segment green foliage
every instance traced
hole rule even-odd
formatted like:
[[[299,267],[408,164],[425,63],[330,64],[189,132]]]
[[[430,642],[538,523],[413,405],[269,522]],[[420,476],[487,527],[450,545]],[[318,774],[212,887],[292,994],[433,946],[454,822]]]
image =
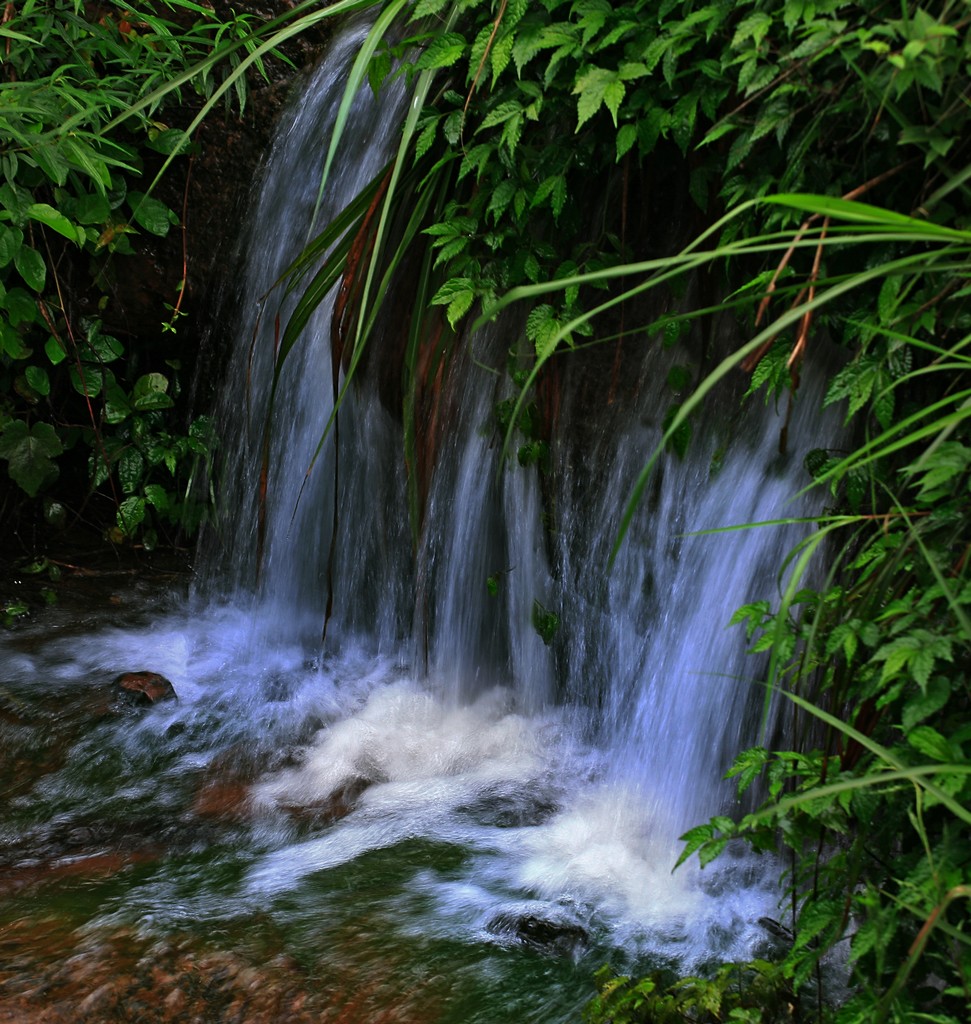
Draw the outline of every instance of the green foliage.
[[[558,615],[548,609],[537,599],[533,603],[531,616],[533,627],[544,643],[548,646],[552,643],[560,627],[560,620]]]
[[[201,510],[180,492],[198,456],[208,458],[212,443],[204,422],[196,422],[184,437],[177,437],[165,411],[174,408],[179,384],[164,354],[137,340],[128,348],[102,331],[100,318],[80,317],[82,304],[103,314],[111,301],[104,276],[107,262],[132,252],[139,235],[164,237],[178,221],[177,215],[137,182],[145,167],[186,151],[185,134],[163,122],[165,103],[180,104],[186,87],[203,97],[214,97],[224,78],[235,77],[238,103],[245,103],[244,77],[232,73],[254,46],[246,16],[223,22],[205,8],[180,0],[164,5],[174,20],[160,16],[154,5],[102,4],[95,9],[74,0],[32,1],[8,8],[2,31],[6,47],[0,79],[0,453],[10,477],[30,499],[58,489],[62,464],[89,464],[89,489],[113,496],[120,534],[154,544],[160,524],[194,526]],[[130,365],[157,367],[132,379]],[[164,484],[152,476],[156,465],[168,471]]]
[[[757,960],[747,964],[727,964],[718,969],[712,978],[690,977],[674,980],[660,971],[636,980],[617,975],[608,967],[601,968],[595,976],[598,993],[584,1010],[583,1019],[590,1024],[721,1024],[726,1021],[741,1024],[780,1024],[801,1019],[797,1014],[797,1001],[789,982],[778,965],[765,961]]]

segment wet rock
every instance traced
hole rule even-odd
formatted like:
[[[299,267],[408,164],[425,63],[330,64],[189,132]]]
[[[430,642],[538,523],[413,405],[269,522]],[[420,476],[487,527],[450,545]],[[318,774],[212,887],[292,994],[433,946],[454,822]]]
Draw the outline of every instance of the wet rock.
[[[459,808],[459,812],[467,815],[478,824],[503,828],[513,828],[530,827],[542,824],[554,816],[559,808],[553,801],[528,793],[506,794],[487,794],[474,801]]]
[[[775,961],[780,960],[786,956],[792,947],[794,936],[790,929],[780,922],[774,919],[766,917],[758,917],[757,922],[764,931],[763,937],[756,947],[755,954],[758,958]]]
[[[587,944],[589,934],[579,923],[571,919],[557,919],[553,917],[542,917],[531,913],[512,911],[504,911],[495,915],[486,926],[486,931],[503,938],[512,939],[541,952],[572,955]]]
[[[123,673],[115,678],[114,684],[131,702],[145,704],[153,704],[165,700],[177,700],[177,695],[171,682],[157,672],[141,671]]]
[[[236,780],[207,782],[199,791],[192,805],[193,813],[202,817],[213,818],[229,821],[245,820],[249,815],[249,786],[244,782]]]
[[[342,819],[351,813],[355,808],[361,795],[372,785],[372,780],[359,777],[350,780],[320,801],[306,805],[298,805],[282,802],[278,805],[297,823],[317,827],[329,824]]]

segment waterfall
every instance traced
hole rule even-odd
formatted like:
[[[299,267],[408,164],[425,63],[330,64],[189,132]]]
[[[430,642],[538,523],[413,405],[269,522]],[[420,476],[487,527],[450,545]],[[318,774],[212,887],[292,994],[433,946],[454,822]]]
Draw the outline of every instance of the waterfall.
[[[612,565],[611,555],[636,478],[662,438],[672,360],[684,357],[642,335],[625,338],[615,383],[608,354],[574,352],[554,358],[556,397],[548,403],[549,459],[541,468],[505,456],[497,408],[516,396],[505,366],[523,340],[516,312],[459,339],[437,385],[439,428],[423,481],[419,530],[411,531],[401,412],[388,395],[383,326],[377,325],[368,364],[349,386],[336,429],[326,433],[334,409],[329,304],[326,300],[286,359],[269,413],[278,332],[297,298],[274,285],[301,247],[389,161],[406,98],[399,86],[360,95],[317,210],[321,169],[347,67],[368,28],[351,21],[279,126],[241,243],[247,256],[238,282],[239,322],[217,420],[222,433],[222,519],[202,540],[199,589],[187,601],[28,638],[6,658],[4,686],[25,699],[75,707],[88,686],[108,711],[75,731],[0,825],[6,841],[73,851],[71,834],[96,834],[126,852],[130,834],[146,835],[146,866],[100,888],[78,933],[121,927],[150,937],[196,926],[206,935],[249,935],[340,978],[372,978],[378,963],[389,991],[411,991],[417,977],[448,982],[444,1005],[414,1019],[472,1024],[576,1019],[593,970],[605,961],[693,970],[712,961],[746,959],[766,950],[761,918],[777,914],[777,867],[731,849],[703,871],[691,863],[671,874],[684,830],[736,805],[724,773],[735,750],[758,741],[765,696],[741,631],[727,624],[739,604],[775,595],[783,556],[804,534],[801,525],[708,533],[750,522],[812,514],[789,497],[802,485],[801,456],[831,432],[820,419],[818,387],[804,380],[792,410],[740,398],[746,380],[729,381],[699,409],[686,453],[663,452]],[[168,676],[180,698],[138,713],[113,707],[99,688],[120,672],[144,667]],[[160,820],[174,839],[161,855],[155,838]],[[389,1020],[380,1008],[355,1020]]]
[[[661,441],[671,355],[644,341],[618,398],[592,395],[582,359],[564,360],[562,402],[546,484],[535,467],[498,466],[502,443],[493,408],[511,393],[500,369],[518,334],[507,320],[461,340],[444,385],[451,414],[438,452],[416,547],[408,530],[401,426],[366,375],[352,386],[340,411],[340,435],[319,444],[332,410],[327,302],[288,360],[274,418],[264,565],[253,588],[259,456],[273,346],[273,317],[266,314],[255,338],[241,330],[227,408],[249,410],[228,474],[238,488],[227,525],[234,601],[252,600],[261,644],[285,637],[332,664],[362,649],[388,656],[401,672],[314,739],[299,767],[268,778],[257,791],[264,807],[316,803],[365,777],[369,818],[273,856],[255,876],[274,892],[282,883],[415,834],[453,834],[454,816],[471,802],[529,804],[531,786],[541,795],[518,814],[543,826],[518,836],[504,869],[525,891],[613,918],[632,930],[668,914],[684,921],[697,881],[686,868],[673,888],[666,880],[683,830],[732,806],[732,788],[721,779],[734,752],[757,739],[763,700],[740,630],[726,628],[736,606],[774,593],[776,567],[801,534],[799,526],[703,536],[703,531],[798,514],[789,504],[821,398],[806,385],[793,414],[753,401],[741,415],[739,387],[723,388],[697,418],[687,455],[665,454],[612,569],[607,566],[630,492],[647,457]],[[278,135],[247,239],[246,296],[262,295],[306,239],[343,66],[359,39],[352,31],[338,42]],[[342,162],[332,172],[319,222],[338,212],[389,156],[402,99],[394,93],[359,97]],[[332,532],[336,529],[333,624],[321,646]],[[541,638],[532,620],[535,607],[557,616],[556,635]],[[788,455],[778,451],[784,424],[791,439]],[[337,479],[337,523],[331,515]]]

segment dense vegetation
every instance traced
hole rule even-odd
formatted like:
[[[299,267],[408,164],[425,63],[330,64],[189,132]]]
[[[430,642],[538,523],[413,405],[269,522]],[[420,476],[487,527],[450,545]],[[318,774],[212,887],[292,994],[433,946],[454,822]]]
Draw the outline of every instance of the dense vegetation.
[[[304,33],[330,12],[308,13],[306,4],[270,21],[185,0],[140,4],[70,0],[28,0],[6,6],[0,30],[0,470],[4,481],[0,520],[8,535],[19,529],[23,551],[51,532],[82,521],[114,542],[151,547],[193,534],[213,497],[203,483],[216,439],[206,415],[192,416],[184,400],[202,327],[194,323],[191,340],[184,337],[187,238],[174,238],[188,191],[188,161],[194,154],[193,131],[211,112],[236,116],[247,107],[249,84],[266,76],[268,57],[281,64],[278,45],[295,34],[290,22],[297,18]],[[159,253],[176,252],[172,274],[151,276]],[[137,308],[141,289],[149,293],[147,315]],[[178,167],[178,182],[160,179]]]
[[[780,592],[737,612],[755,651],[770,653],[766,691],[792,706],[797,747],[742,751],[731,771],[742,791],[759,784],[765,800],[739,821],[722,816],[689,832],[684,853],[708,862],[734,841],[788,857],[787,949],[777,962],[726,967],[710,980],[600,976],[591,1021],[965,1021],[971,1009],[971,809],[971,568],[971,307],[971,134],[968,127],[971,4],[820,0],[453,0],[394,0],[326,8],[380,8],[347,92],[404,74],[415,99],[406,116],[398,158],[298,260],[287,286],[303,296],[279,340],[281,366],[311,312],[335,283],[343,284],[334,327],[335,356],[352,373],[364,365],[378,306],[404,292],[413,304],[397,354],[414,523],[422,516],[423,445],[439,366],[471,325],[512,305],[522,312],[525,334],[508,365],[522,396],[498,414],[523,463],[542,457],[542,412],[533,399],[552,361],[587,343],[676,344],[716,317],[734,316],[742,342],[707,373],[692,348],[672,385],[665,443],[680,452],[690,443],[691,413],[720,378],[740,367],[751,374],[753,401],[798,395],[800,366],[827,340],[842,352],[825,401],[843,408],[858,441],[849,453],[818,449],[806,455],[806,482],[826,498],[814,534],[790,559]],[[166,232],[176,219],[137,181],[144,146],[176,153],[184,142],[156,117],[154,91],[161,80],[213,89],[212,45],[221,31],[204,11],[190,29],[139,13],[138,23],[87,19],[80,4],[25,5],[0,31],[8,48],[2,103],[0,451],[15,482],[57,514],[56,470],[63,449],[81,445],[90,455],[89,487],[116,487],[120,532],[184,513],[185,453],[210,450],[202,425],[176,436],[164,418],[175,382],[163,361],[139,363],[71,300],[79,275],[97,282],[105,255],[126,248],[130,231]],[[823,585],[805,585],[812,558],[827,564]],[[244,52],[256,56],[263,43],[243,30]],[[290,27],[314,16],[310,4],[299,6]],[[122,135],[111,121],[135,106]],[[663,317],[640,301],[660,295]],[[26,46],[41,33],[48,49]]]

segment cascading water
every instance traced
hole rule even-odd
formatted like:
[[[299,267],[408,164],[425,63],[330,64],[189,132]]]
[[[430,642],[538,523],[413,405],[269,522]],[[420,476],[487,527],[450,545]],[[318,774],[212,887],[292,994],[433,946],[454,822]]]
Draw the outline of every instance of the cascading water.
[[[231,441],[225,490],[232,515],[222,525],[200,594],[150,621],[11,653],[6,684],[23,689],[42,676],[53,689],[144,664],[172,678],[181,699],[136,721],[108,719],[73,742],[66,764],[19,798],[3,841],[28,843],[96,818],[170,816],[183,823],[180,844],[154,869],[102,894],[84,929],[125,921],[148,935],[202,921],[228,934],[257,918],[286,933],[285,950],[312,960],[319,976],[368,976],[378,962],[397,1006],[403,991],[429,993],[412,1020],[472,1022],[565,1020],[589,994],[588,974],[607,957],[691,969],[710,959],[752,956],[765,937],[757,919],[776,913],[771,871],[740,856],[701,872],[687,865],[671,876],[680,832],[731,805],[731,789],[720,780],[733,751],[756,737],[762,701],[738,630],[725,629],[733,609],[774,589],[773,571],[800,534],[789,528],[698,537],[697,531],[790,515],[796,457],[777,453],[783,414],[750,406],[733,425],[739,395],[723,394],[708,405],[685,459],[665,455],[611,572],[606,567],[636,475],[660,438],[667,366],[649,346],[616,401],[591,397],[580,359],[566,363],[551,470],[543,490],[536,469],[496,465],[501,444],[492,411],[508,385],[481,364],[500,365],[516,337],[500,325],[464,342],[444,384],[453,413],[436,458],[416,551],[408,527],[401,428],[367,378],[351,389],[340,413],[338,462],[333,434],[315,455],[333,406],[327,308],[290,354],[276,394],[261,565],[257,573],[258,493],[274,337],[272,306],[255,335],[246,315],[221,418]],[[278,134],[250,229],[242,296],[263,295],[307,238],[342,73],[364,30],[351,28],[340,39]],[[338,210],[384,163],[402,98],[360,99],[349,146],[334,167],[318,224]],[[227,779],[245,786],[245,800],[214,832],[194,826],[209,793]],[[804,386],[788,432],[796,454],[818,402]],[[548,645],[532,626],[534,602],[558,615],[559,629]],[[334,613],[322,644],[332,534]],[[391,1020],[373,1007],[354,1020]]]

